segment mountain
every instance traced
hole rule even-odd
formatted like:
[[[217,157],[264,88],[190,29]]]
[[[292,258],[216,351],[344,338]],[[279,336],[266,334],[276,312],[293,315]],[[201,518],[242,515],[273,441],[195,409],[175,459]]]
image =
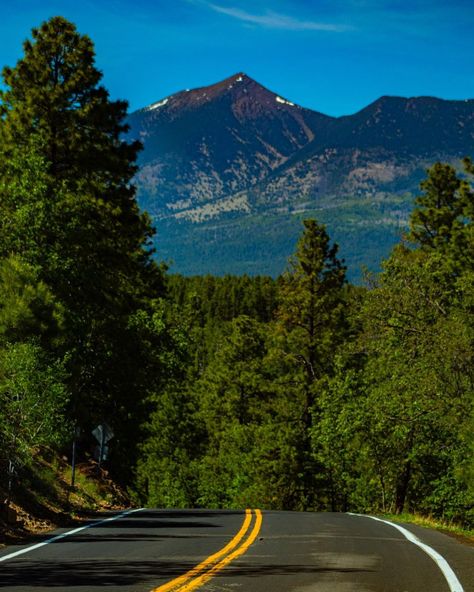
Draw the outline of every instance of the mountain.
[[[238,74],[213,86],[177,93],[131,115],[132,136],[141,138],[145,147],[140,163],[141,169],[138,178],[140,189],[153,213],[159,215],[188,209],[190,205],[219,201],[263,180],[315,137],[313,130],[330,118],[307,109],[295,108],[291,103],[267,90],[244,74]]]
[[[299,106],[267,89],[243,73],[239,73],[215,85],[178,92],[130,115],[128,139],[140,139],[145,146],[139,160],[140,170],[136,177],[139,203],[153,216],[157,230],[158,257],[174,261],[172,270],[189,274],[214,273],[268,273],[275,275],[282,271],[300,233],[302,218],[315,217],[327,224],[330,233],[338,243],[349,267],[351,279],[359,279],[362,265],[375,269],[405,228],[415,194],[428,166],[437,160],[457,163],[463,156],[474,153],[474,100],[450,101],[429,97],[406,98],[385,96],[353,115],[335,118]]]

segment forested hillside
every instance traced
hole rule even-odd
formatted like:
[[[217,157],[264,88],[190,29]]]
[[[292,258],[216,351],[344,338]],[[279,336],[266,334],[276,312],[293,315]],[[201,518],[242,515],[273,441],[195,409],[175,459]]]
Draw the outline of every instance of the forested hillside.
[[[350,285],[337,246],[317,219],[305,219],[296,249],[285,272],[276,280],[266,276],[185,277],[170,274],[156,263],[149,243],[153,233],[148,216],[138,210],[133,183],[139,144],[124,142],[126,102],[111,101],[95,65],[93,43],[66,20],[56,16],[34,31],[17,66],[4,69],[5,91],[1,94],[0,149],[0,453],[1,489],[7,498],[21,490],[30,467],[46,447],[68,457],[75,437],[80,457],[93,453],[92,429],[107,421],[114,433],[105,462],[116,480],[127,486],[136,501],[150,506],[228,508],[250,505],[273,509],[391,512],[413,511],[474,526],[474,475],[474,164],[466,158],[462,175],[448,164],[434,163],[421,187],[406,239],[393,250],[379,275],[367,276],[365,288]]]
[[[323,227],[313,220],[305,221],[303,234],[287,272],[275,282],[268,278],[200,278],[168,277],[171,305],[186,326],[187,343],[182,380],[169,384],[150,420],[138,468],[138,487],[143,499],[152,505],[227,507],[254,505],[277,509],[402,512],[409,510],[472,524],[473,481],[473,276],[472,191],[450,166],[439,164],[433,166],[411,221],[410,242],[399,245],[385,263],[381,276],[369,278],[367,288],[356,288],[344,282],[344,268]]]

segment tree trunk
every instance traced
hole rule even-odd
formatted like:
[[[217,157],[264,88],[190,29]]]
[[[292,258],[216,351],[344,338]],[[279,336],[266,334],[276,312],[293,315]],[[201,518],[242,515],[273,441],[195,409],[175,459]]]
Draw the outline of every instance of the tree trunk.
[[[396,491],[395,510],[395,514],[402,514],[405,504],[409,485],[411,477],[411,470],[412,468],[410,459],[404,464],[404,469],[397,483]]]

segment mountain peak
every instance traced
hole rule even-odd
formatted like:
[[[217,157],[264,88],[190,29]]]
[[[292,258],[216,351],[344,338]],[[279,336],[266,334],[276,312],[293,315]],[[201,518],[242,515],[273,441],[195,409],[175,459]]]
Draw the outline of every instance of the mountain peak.
[[[232,76],[225,80],[228,80],[226,81],[241,82],[257,82],[243,72],[238,72]]]
[[[474,100],[453,101],[427,97],[409,97],[383,96],[355,114],[334,118],[291,104],[291,100],[272,92],[242,72],[237,72],[215,84],[176,93],[129,117],[130,130],[126,139],[140,139],[144,145],[136,180],[140,202],[160,225],[158,252],[162,258],[181,262],[178,271],[189,273],[242,273],[271,272],[277,274],[284,268],[289,244],[294,245],[300,218],[315,216],[330,225],[338,242],[346,241],[346,259],[353,271],[363,263],[369,267],[398,237],[426,168],[437,159],[455,163],[466,154],[474,154]]]
[[[223,94],[227,94],[228,92],[233,91],[233,94],[244,92],[248,92],[250,88],[256,89],[261,88],[261,89],[265,88],[262,86],[243,72],[239,72],[229,77],[228,77],[221,81],[205,87],[201,87],[189,92],[200,93],[206,93],[206,97],[215,98]]]
[[[247,115],[260,113],[264,111],[272,111],[276,109],[300,108],[290,101],[277,95],[259,83],[243,72],[237,73],[221,81],[211,85],[183,91],[162,99],[146,107],[142,111],[156,111],[156,113],[169,112],[185,109],[196,109],[220,99],[228,101],[234,106],[234,112],[240,116],[245,111]]]

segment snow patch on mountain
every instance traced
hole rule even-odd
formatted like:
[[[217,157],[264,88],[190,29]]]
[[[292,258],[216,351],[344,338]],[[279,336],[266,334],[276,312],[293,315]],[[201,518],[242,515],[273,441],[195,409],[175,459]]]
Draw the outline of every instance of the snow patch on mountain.
[[[295,106],[295,104],[282,98],[278,96],[275,97],[276,102],[283,104],[285,104],[291,106]]]
[[[167,104],[169,100],[169,98],[165,98],[165,99],[153,104],[146,108],[148,110],[153,110]]]

